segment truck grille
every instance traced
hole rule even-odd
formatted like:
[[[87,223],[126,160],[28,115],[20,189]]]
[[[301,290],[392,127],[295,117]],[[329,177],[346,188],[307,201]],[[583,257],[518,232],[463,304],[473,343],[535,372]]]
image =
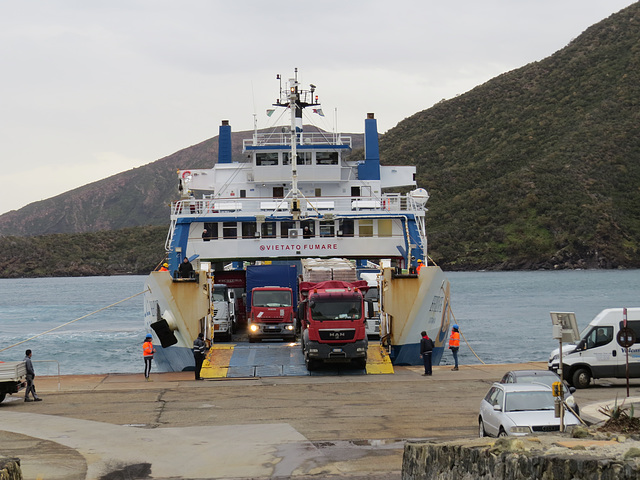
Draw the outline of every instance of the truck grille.
[[[355,329],[319,329],[319,336],[321,340],[330,341],[346,341],[353,340],[355,336]]]

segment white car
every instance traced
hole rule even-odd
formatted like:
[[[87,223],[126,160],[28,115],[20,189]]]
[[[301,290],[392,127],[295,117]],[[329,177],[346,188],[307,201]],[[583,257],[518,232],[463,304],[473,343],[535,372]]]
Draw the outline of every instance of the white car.
[[[550,387],[540,384],[532,384],[518,383],[508,384],[494,383],[481,403],[478,420],[480,437],[489,436],[521,436],[533,433],[558,432],[560,428],[560,418],[555,417],[554,398]],[[578,425],[581,421],[567,410],[564,416],[564,426]]]

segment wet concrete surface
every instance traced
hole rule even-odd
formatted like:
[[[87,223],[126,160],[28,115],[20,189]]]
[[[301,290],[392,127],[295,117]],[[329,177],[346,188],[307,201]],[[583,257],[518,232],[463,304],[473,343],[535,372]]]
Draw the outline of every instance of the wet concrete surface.
[[[448,367],[435,367],[433,377],[422,377],[420,367],[398,367],[393,375],[279,377],[194,381],[192,372],[152,374],[153,382],[145,382],[142,375],[109,375],[37,377],[35,382],[44,402],[24,403],[21,396],[10,397],[0,405],[0,454],[21,458],[24,479],[46,479],[223,478],[244,479],[279,478],[312,479],[399,479],[405,440],[439,441],[477,437],[477,408],[492,382],[499,380],[508,369],[547,368],[544,363],[526,364],[462,366],[456,373]],[[609,404],[626,396],[626,386],[623,380],[603,381],[574,395],[581,408]],[[640,381],[631,381],[631,396],[640,396]]]

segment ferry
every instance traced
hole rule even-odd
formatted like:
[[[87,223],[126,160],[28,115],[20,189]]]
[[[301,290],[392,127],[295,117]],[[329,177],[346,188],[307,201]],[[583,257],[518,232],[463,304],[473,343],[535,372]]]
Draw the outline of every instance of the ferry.
[[[247,265],[270,263],[297,265],[305,258],[348,258],[359,270],[377,273],[379,288],[380,342],[394,365],[419,365],[422,361],[419,354],[420,331],[426,331],[434,341],[433,364],[439,364],[448,338],[450,319],[450,284],[444,273],[428,256],[425,217],[428,192],[416,185],[416,166],[380,165],[377,123],[374,114],[369,113],[364,120],[364,154],[352,154],[355,136],[326,131],[310,126],[308,113],[323,115],[315,85],[302,86],[296,68],[294,75],[285,82],[279,74],[280,95],[267,112],[269,120],[277,110],[287,121],[259,130],[255,119],[253,132],[242,142],[242,161],[233,161],[231,127],[224,119],[219,128],[219,145],[217,162],[207,169],[182,169],[177,172],[178,198],[171,204],[170,225],[165,245],[168,268],[151,272],[147,279],[144,303],[146,330],[153,334],[158,368],[163,371],[193,370],[194,366],[192,342],[202,331],[210,344],[218,343],[211,299],[214,284],[225,283],[235,291],[236,307],[234,330],[242,327],[244,289],[243,274]],[[185,278],[180,273],[180,266],[187,258],[195,271]]]

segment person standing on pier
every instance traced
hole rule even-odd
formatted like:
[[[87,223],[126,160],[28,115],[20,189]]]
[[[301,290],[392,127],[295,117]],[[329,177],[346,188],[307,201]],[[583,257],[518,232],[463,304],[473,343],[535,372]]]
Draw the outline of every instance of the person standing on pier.
[[[457,324],[452,325],[452,330],[449,341],[449,348],[451,351],[454,359],[455,365],[452,369],[454,371],[458,371],[458,353],[460,342],[460,337],[459,328]]]
[[[143,344],[143,354],[145,365],[145,370],[144,372],[146,381],[151,381],[150,377],[151,365],[152,359],[155,352],[156,351],[153,345],[152,340],[152,335],[147,333],[145,340]]]
[[[195,380],[204,380],[201,376],[201,371],[202,365],[206,355],[206,345],[203,339],[204,335],[201,331],[198,336],[193,343],[193,352],[195,363]]]
[[[25,357],[24,359],[26,370],[26,378],[27,384],[24,402],[41,401],[42,399],[37,396],[34,383],[35,373],[31,359],[32,355],[32,351],[28,348],[25,353]],[[33,399],[29,399],[29,393],[32,393]]]
[[[434,342],[427,336],[426,330],[421,332],[420,351],[420,355],[423,359],[425,372],[422,376],[432,376],[432,351],[434,346]]]

